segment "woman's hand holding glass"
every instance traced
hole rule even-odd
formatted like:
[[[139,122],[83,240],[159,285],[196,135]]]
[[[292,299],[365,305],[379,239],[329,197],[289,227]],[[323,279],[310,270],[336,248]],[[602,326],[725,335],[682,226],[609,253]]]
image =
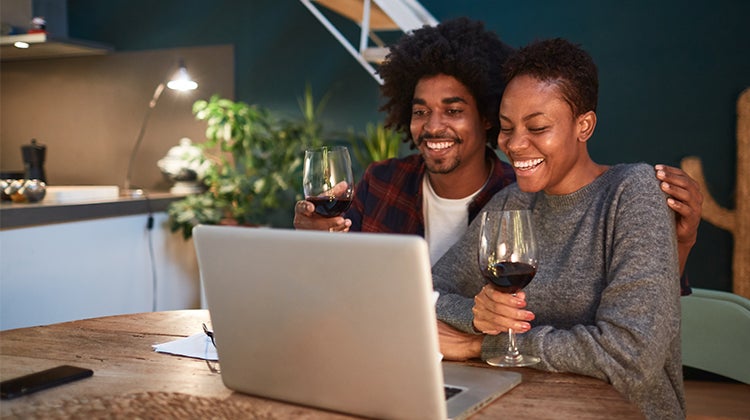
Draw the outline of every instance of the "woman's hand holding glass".
[[[529,321],[533,320],[535,316],[532,312],[522,309],[526,307],[525,293],[521,291],[515,294],[503,293],[486,284],[474,298],[473,317],[473,326],[478,331],[490,335],[497,335],[511,329],[519,333],[527,332],[531,327]]]

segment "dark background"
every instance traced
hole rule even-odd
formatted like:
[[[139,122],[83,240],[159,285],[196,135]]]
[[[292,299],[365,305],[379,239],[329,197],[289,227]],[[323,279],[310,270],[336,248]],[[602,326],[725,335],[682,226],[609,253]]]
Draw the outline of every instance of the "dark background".
[[[594,58],[600,69],[599,123],[590,147],[594,159],[601,163],[646,161],[677,166],[684,156],[700,156],[711,194],[721,206],[734,209],[736,176],[736,98],[750,83],[750,2],[736,1],[537,1],[521,2],[422,0],[421,4],[439,20],[463,16],[481,19],[507,43],[516,47],[538,38],[563,37],[581,44]],[[68,0],[68,24],[70,37],[109,43],[119,52],[225,44],[235,44],[235,99],[260,104],[283,113],[298,113],[297,99],[309,81],[317,97],[329,92],[331,97],[322,118],[329,131],[362,130],[367,122],[380,122],[378,86],[372,77],[351,57],[301,3],[295,0],[158,0]],[[731,291],[731,234],[702,221],[698,241],[687,265],[692,285]],[[332,18],[349,29],[346,34],[356,36],[357,28],[347,20]]]

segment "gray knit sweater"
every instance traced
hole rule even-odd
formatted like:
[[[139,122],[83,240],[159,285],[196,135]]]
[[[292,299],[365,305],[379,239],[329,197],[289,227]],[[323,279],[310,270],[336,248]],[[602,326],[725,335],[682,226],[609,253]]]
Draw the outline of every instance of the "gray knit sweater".
[[[542,360],[535,368],[555,372],[571,372],[595,377],[609,382],[651,419],[685,418],[685,405],[681,363],[679,282],[674,217],[654,176],[653,167],[645,164],[621,164],[612,167],[590,184],[571,194],[560,196],[524,193],[515,184],[503,189],[485,206],[484,210],[531,209],[540,254],[537,274],[525,290],[529,309],[536,315],[530,331],[516,336],[521,353],[539,356]],[[480,218],[476,218],[465,235],[433,267],[434,287],[441,294],[437,303],[437,318],[465,332],[475,333],[472,327],[473,298],[485,283],[477,263],[477,246]],[[494,336],[485,336],[482,347],[482,359],[502,355],[507,347],[507,333]]]

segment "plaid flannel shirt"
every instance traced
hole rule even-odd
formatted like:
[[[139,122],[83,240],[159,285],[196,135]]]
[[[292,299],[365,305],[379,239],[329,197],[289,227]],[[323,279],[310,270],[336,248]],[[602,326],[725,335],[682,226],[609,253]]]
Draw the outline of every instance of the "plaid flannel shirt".
[[[344,216],[352,220],[351,231],[395,233],[425,235],[424,218],[422,209],[423,199],[422,183],[425,172],[424,160],[418,153],[403,158],[391,159],[371,164],[367,169],[362,179],[355,188],[355,197],[351,207]],[[486,157],[494,162],[493,172],[485,186],[469,205],[469,224],[496,192],[515,181],[515,175],[511,166],[501,161],[492,149],[486,148]]]

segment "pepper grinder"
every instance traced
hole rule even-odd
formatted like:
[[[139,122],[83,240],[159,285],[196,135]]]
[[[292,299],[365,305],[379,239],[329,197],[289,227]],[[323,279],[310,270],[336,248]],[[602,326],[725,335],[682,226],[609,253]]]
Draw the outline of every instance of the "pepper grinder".
[[[46,179],[43,166],[46,152],[46,146],[37,143],[36,139],[32,139],[30,144],[21,146],[25,172],[25,179],[31,180],[32,179],[37,179],[46,183]]]

